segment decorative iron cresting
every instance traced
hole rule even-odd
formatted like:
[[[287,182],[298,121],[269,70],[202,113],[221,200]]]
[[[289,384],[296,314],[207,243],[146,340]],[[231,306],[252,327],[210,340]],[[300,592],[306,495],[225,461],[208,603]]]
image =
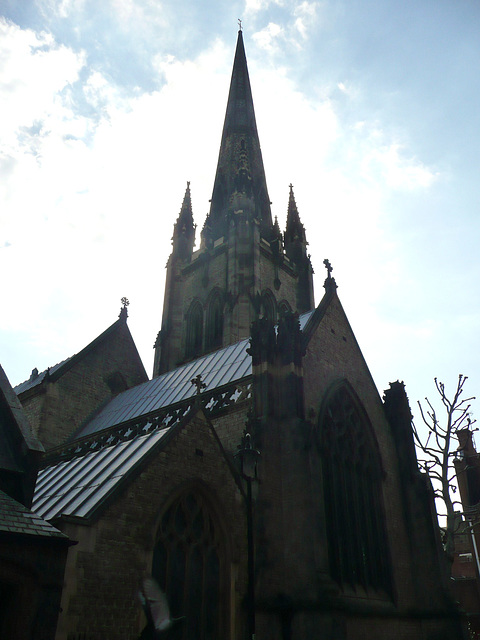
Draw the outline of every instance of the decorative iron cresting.
[[[195,396],[176,404],[168,406],[152,414],[144,416],[140,419],[119,424],[52,449],[44,457],[41,464],[43,468],[71,459],[85,455],[119,443],[132,440],[138,436],[144,436],[156,430],[174,426],[189,414],[196,400]],[[219,415],[230,407],[250,400],[252,393],[252,381],[250,377],[241,382],[201,393],[202,407],[207,415],[213,417]]]

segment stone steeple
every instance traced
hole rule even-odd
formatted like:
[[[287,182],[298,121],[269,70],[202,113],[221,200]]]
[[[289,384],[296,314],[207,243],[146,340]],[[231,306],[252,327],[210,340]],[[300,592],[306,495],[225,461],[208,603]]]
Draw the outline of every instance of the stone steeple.
[[[237,211],[248,212],[249,219],[256,219],[260,223],[261,235],[269,239],[272,231],[272,218],[260,145],[256,122],[252,95],[243,40],[242,31],[239,31],[218,161],[211,202],[210,212],[204,230],[204,235],[207,245],[209,237],[214,240],[225,235],[230,221]]]

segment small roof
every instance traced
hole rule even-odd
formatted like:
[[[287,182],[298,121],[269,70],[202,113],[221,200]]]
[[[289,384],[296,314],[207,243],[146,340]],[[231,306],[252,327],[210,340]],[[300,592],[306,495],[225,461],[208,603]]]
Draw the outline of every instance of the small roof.
[[[39,536],[43,538],[58,538],[67,541],[69,540],[65,535],[36,513],[27,508],[2,491],[0,491],[0,534],[20,534],[32,536]]]

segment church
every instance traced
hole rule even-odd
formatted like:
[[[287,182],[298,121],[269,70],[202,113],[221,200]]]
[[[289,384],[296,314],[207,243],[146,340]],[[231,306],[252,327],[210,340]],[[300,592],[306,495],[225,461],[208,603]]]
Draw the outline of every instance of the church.
[[[128,327],[126,299],[117,320],[84,349],[44,372],[37,371],[14,389],[36,438],[44,448],[31,509],[69,541],[58,622],[53,640],[136,640],[147,623],[137,594],[143,576],[152,575],[168,598],[171,618],[179,618],[164,635],[184,640],[365,640],[452,640],[463,637],[461,619],[450,591],[428,478],[418,470],[411,428],[411,415],[403,383],[394,382],[381,399],[340,301],[329,260],[321,299],[315,307],[312,272],[306,237],[292,186],[286,191],[287,219],[284,233],[271,212],[243,40],[239,30],[211,204],[197,245],[189,182],[173,230],[172,251],[168,261],[162,322],[156,341],[153,377],[149,380]]]

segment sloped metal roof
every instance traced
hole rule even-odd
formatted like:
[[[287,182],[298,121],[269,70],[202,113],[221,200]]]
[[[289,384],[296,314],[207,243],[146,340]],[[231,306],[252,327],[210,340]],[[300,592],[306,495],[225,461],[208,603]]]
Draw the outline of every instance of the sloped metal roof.
[[[172,427],[159,429],[125,442],[119,442],[114,445],[80,457],[65,461],[39,471],[32,508],[47,521],[62,516],[89,517],[96,506],[104,500],[116,487],[125,475],[134,468],[151,449],[162,440]]]
[[[73,439],[83,437],[124,422],[136,419],[143,415],[148,415],[162,408],[182,401],[195,396],[196,390],[190,381],[199,374],[206,385],[205,391],[210,391],[218,387],[235,382],[252,374],[251,356],[246,352],[249,345],[249,339],[244,339],[238,342],[201,357],[140,385],[125,391],[114,398],[94,417],[74,434]],[[303,329],[314,312],[310,311],[299,316],[300,328]]]
[[[206,355],[142,384],[123,392],[111,400],[95,417],[76,432],[73,439],[78,438],[98,432],[111,426],[135,419],[143,415],[147,415],[162,408],[185,400],[194,396],[197,391],[190,381],[198,375],[202,375],[202,382],[206,384],[206,390],[211,390],[219,386],[229,384],[252,374],[251,357],[245,352],[249,345],[248,338],[214,352]]]
[[[206,385],[205,393],[248,378],[252,372],[251,357],[246,351],[250,340],[245,339],[202,357],[120,394],[109,402],[96,416],[75,434],[71,447],[81,450],[75,457],[57,461],[39,472],[32,508],[43,518],[50,520],[63,516],[90,517],[95,509],[113,492],[122,480],[155,446],[160,444],[170,430],[190,412],[193,402],[182,403],[195,396],[196,390],[190,381],[199,374]],[[243,395],[237,388],[233,391],[228,389],[222,394],[228,402],[236,402]],[[313,311],[300,315],[300,328],[304,328],[312,315]],[[213,407],[215,400],[211,398],[205,406],[207,411]],[[86,453],[79,447],[80,442],[86,443]],[[165,412],[159,416],[154,413],[163,408]],[[170,405],[177,405],[175,411],[167,409]],[[112,429],[123,433],[113,435]]]

